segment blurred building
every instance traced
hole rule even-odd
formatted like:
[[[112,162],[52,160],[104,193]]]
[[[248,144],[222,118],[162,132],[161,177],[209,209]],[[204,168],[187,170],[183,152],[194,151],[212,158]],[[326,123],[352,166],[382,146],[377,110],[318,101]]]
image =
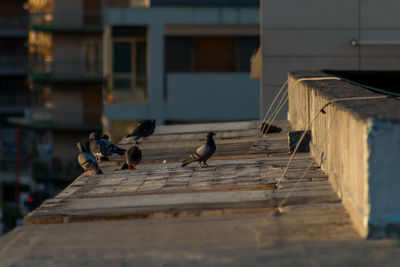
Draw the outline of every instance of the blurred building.
[[[18,200],[16,197],[16,179],[21,179],[20,183],[23,184],[28,170],[24,164],[20,165],[17,164],[18,156],[23,158],[25,151],[25,142],[18,139],[18,130],[7,122],[10,117],[24,117],[29,104],[27,77],[27,51],[26,47],[28,32],[28,13],[23,7],[24,0],[2,0],[0,3],[0,235],[14,226],[19,215]],[[21,185],[18,190],[26,190],[25,185]],[[19,172],[15,173],[16,166],[19,166]],[[21,148],[17,152],[17,147]]]
[[[129,1],[129,8],[108,8],[105,13],[104,38],[104,56],[105,102],[103,116],[103,129],[116,139],[125,134],[132,125],[132,121],[154,118],[161,124],[179,122],[239,120],[257,119],[259,111],[259,81],[250,79],[250,58],[259,45],[259,1],[237,0],[203,1],[198,0],[184,1]]]
[[[400,7],[400,2],[395,0],[387,0],[384,4],[380,1],[339,0],[341,1],[317,0],[306,1],[284,0],[277,1],[271,0],[260,0],[261,26],[261,43],[262,53],[258,53],[259,59],[254,61],[259,68],[254,68],[261,80],[261,102],[260,117],[264,114],[281,86],[287,79],[288,71],[297,70],[335,69],[346,70],[400,70],[400,41],[398,29],[400,25],[400,18],[397,13]],[[286,117],[286,110],[280,114],[282,120]]]
[[[25,122],[29,127],[39,132],[39,148],[48,148],[50,159],[45,159],[37,169],[42,170],[40,175],[42,179],[73,179],[81,171],[76,161],[77,150],[76,141],[85,141],[91,131],[101,131],[101,124],[100,120],[103,104],[102,89],[103,85],[102,66],[102,53],[103,9],[110,3],[122,1],[84,0],[30,0],[27,6],[30,15],[29,28],[29,82],[31,101],[31,111]],[[45,171],[46,167],[50,167],[51,171]],[[45,151],[39,149],[39,153]]]

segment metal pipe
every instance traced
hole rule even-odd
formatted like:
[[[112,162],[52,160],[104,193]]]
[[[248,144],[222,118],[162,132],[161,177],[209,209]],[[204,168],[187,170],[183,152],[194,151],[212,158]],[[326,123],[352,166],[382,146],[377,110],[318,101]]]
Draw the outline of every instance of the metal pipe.
[[[361,40],[353,39],[351,40],[351,44],[353,47],[360,46],[378,46],[395,45],[400,45],[400,40],[380,40],[376,41],[372,40]]]

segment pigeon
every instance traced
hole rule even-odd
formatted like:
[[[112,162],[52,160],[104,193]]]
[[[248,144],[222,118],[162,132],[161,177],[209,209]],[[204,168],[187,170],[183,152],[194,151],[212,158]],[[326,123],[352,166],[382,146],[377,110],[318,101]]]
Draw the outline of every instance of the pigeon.
[[[152,134],[153,134],[154,131],[156,126],[155,124],[156,120],[154,119],[150,119],[152,120],[146,120],[142,123],[139,123],[135,128],[132,133],[127,135],[126,137],[136,136],[135,139],[136,140],[142,138],[144,139]]]
[[[139,142],[136,141],[134,145],[132,146],[125,152],[124,159],[125,160],[121,170],[126,169],[136,169],[135,167],[141,160],[142,159],[142,155],[141,151],[138,146]]]
[[[205,144],[196,149],[196,151],[186,159],[184,160],[182,165],[180,166],[183,167],[193,162],[198,161],[199,163],[199,168],[202,168],[201,162],[205,162],[204,163],[207,168],[208,166],[206,162],[214,153],[216,149],[216,146],[213,137],[216,134],[213,132],[209,132],[207,135]]]
[[[87,152],[87,151],[83,145],[79,142],[77,144],[78,151],[79,149],[78,161],[80,165],[85,171],[85,176],[89,176],[93,173],[91,172],[96,172],[96,174],[103,174],[102,170],[101,170],[96,161],[94,156],[89,152]]]
[[[97,132],[93,132],[89,135],[89,139],[90,149],[91,153],[93,154],[97,161],[106,161],[110,160],[107,158],[107,150],[106,143],[101,139],[99,134]]]
[[[107,156],[109,156],[113,154],[114,153],[116,153],[122,156],[125,152],[127,150],[120,148],[109,140],[109,136],[107,135],[103,135],[103,138],[102,136],[101,141],[105,143],[106,147]]]
[[[277,133],[281,132],[282,129],[271,124],[271,125],[265,122],[263,123],[262,124],[260,130],[261,133],[265,135],[266,133],[266,131],[268,131],[267,133]]]

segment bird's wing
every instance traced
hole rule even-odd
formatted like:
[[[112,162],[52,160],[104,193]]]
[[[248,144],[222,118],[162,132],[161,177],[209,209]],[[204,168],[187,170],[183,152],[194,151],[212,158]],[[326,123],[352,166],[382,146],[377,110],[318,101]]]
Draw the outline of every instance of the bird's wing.
[[[209,154],[210,150],[211,150],[209,145],[207,144],[205,144],[196,149],[195,154],[194,152],[194,156],[196,159],[200,159],[204,157]]]

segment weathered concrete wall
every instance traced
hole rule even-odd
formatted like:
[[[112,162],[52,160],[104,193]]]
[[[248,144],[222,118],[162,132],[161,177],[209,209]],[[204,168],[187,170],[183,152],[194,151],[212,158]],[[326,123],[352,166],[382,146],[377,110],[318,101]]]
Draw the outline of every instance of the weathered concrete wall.
[[[396,116],[400,117],[400,101],[393,99],[354,100],[333,103],[324,109],[325,114],[320,112],[321,108],[329,102],[339,98],[351,98],[365,96],[380,96],[367,90],[343,81],[335,80],[327,80],[311,81],[306,77],[323,77],[329,76],[321,72],[317,73],[308,72],[304,73],[290,73],[289,78],[289,119],[296,130],[306,129],[311,122],[312,139],[310,147],[313,155],[322,165],[323,170],[328,173],[331,181],[348,210],[360,233],[365,236],[377,237],[391,235],[397,232],[396,225],[400,225],[400,207],[396,204],[400,202],[400,196],[396,192],[400,186],[399,176],[400,168],[398,163],[400,152],[400,120],[396,120]]]

